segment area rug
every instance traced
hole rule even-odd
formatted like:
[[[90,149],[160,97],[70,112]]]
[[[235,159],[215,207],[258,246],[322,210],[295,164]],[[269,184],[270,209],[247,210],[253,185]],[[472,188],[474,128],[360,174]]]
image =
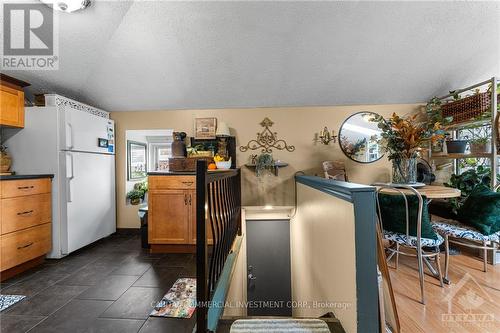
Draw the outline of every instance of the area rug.
[[[157,305],[151,313],[150,316],[162,317],[185,318],[190,318],[195,310],[196,306],[196,278],[179,278],[172,287]]]
[[[0,312],[6,309],[20,301],[26,297],[27,296],[19,295],[0,295]]]

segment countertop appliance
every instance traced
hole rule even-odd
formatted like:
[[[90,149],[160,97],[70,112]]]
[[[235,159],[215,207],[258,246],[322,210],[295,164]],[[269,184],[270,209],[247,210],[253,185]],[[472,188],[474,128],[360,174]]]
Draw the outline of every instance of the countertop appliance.
[[[114,121],[109,119],[109,113],[58,95],[45,95],[45,107],[26,107],[25,112],[25,126],[23,130],[4,130],[5,145],[9,147],[13,157],[13,169],[18,173],[49,173],[54,174],[52,197],[53,195],[52,220],[53,243],[48,258],[60,258],[99,239],[116,232]]]

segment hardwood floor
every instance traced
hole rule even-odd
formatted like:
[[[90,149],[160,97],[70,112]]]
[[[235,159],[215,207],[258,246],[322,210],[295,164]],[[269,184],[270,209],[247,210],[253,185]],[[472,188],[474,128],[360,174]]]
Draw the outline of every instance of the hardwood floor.
[[[402,333],[408,333],[483,332],[500,332],[500,265],[488,265],[488,273],[483,273],[482,268],[482,262],[468,254],[451,255],[449,277],[452,283],[441,288],[438,280],[429,275],[425,276],[425,289],[427,301],[426,306],[420,303],[420,291],[417,267],[415,258],[401,256],[398,270],[394,270],[394,261],[388,263],[402,329]],[[444,264],[444,254],[440,260]]]

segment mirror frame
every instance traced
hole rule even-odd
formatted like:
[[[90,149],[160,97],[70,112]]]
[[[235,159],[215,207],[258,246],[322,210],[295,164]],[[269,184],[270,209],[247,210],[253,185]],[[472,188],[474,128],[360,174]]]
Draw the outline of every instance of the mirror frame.
[[[338,140],[340,148],[344,155],[350,159],[351,160],[358,163],[367,164],[374,163],[381,160],[385,155],[385,153],[381,155],[378,159],[371,161],[359,161],[353,158],[347,154],[342,145],[341,136],[342,138],[342,129],[348,120],[357,115],[361,114],[370,113],[374,114],[379,115],[378,113],[371,111],[360,111],[355,113],[354,113],[347,117],[342,123],[339,129],[338,134]]]

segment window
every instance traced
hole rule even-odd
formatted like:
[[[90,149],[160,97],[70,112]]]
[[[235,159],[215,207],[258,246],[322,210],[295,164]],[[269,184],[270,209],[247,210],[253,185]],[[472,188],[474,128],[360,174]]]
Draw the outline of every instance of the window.
[[[149,165],[150,167],[150,171],[164,171],[168,170],[168,160],[171,155],[171,143],[149,143],[150,155],[150,161]]]

